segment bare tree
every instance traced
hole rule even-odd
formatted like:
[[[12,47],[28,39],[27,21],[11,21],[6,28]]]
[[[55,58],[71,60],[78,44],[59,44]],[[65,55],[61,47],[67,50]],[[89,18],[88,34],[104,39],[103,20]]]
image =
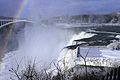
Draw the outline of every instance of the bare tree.
[[[87,60],[86,59],[88,55],[90,49],[89,48],[85,56],[83,56],[83,55],[79,53],[79,56],[83,59],[85,68],[86,75],[86,79],[88,77],[87,73],[88,75],[87,66]],[[79,47],[78,46],[78,48],[79,48]]]

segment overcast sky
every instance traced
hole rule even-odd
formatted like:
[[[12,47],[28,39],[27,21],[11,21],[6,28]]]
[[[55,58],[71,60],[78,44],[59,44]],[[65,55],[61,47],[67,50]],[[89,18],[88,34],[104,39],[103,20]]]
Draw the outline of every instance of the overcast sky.
[[[48,16],[65,15],[73,15],[77,14],[92,13],[106,13],[111,12],[120,11],[120,0],[28,0],[28,2],[25,7],[23,13],[22,11],[22,15],[24,15],[24,16],[30,13],[30,12],[27,12],[31,10],[31,13],[33,11],[35,12],[40,14],[38,15],[44,16]],[[0,0],[0,16],[14,16],[18,10],[19,5],[21,1],[22,0]]]

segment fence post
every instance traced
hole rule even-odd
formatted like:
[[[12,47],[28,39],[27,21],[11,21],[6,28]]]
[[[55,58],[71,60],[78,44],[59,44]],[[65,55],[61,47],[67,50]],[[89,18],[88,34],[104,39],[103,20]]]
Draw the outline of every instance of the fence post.
[[[110,79],[108,80],[112,80],[113,72],[113,70],[111,70],[110,75]]]
[[[105,77],[104,75],[101,80],[106,80],[104,79]]]
[[[108,72],[105,80],[108,80],[109,78],[109,74]]]
[[[100,80],[120,80],[120,65],[118,68],[114,68],[114,69],[109,72],[111,73],[107,73],[107,75],[101,78],[103,79]]]
[[[118,80],[120,80],[120,65],[118,68],[117,79]]]
[[[117,68],[115,68],[114,71],[113,80],[116,80],[117,70]]]

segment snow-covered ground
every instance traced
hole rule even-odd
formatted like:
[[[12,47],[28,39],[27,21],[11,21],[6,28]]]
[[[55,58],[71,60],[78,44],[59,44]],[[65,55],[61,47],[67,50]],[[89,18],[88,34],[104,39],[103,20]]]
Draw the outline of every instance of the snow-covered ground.
[[[120,65],[120,51],[107,49],[93,48],[81,48],[81,51],[80,52],[83,57],[85,57],[85,55],[89,49],[89,54],[87,55],[86,62],[87,65],[96,66],[101,66],[110,67],[114,67]],[[78,64],[83,65],[85,65],[85,63],[82,57],[77,57],[76,50],[66,50],[68,49],[62,51],[64,52],[61,52],[66,54],[63,55],[63,54],[60,56],[59,57],[59,64],[62,68],[69,69],[73,67]]]
[[[101,55],[104,57],[110,58],[113,59],[111,58],[116,59],[120,59],[120,50],[115,50],[105,49],[101,49],[103,50],[99,50],[101,51]]]
[[[111,67],[116,66],[120,64],[120,50],[113,50],[110,48],[93,47],[80,47],[80,52],[81,56],[85,57],[85,56],[87,53],[88,51],[87,59],[86,57],[87,65],[98,66],[102,66]],[[73,67],[78,64],[82,65],[86,64],[85,63],[82,57],[77,57],[77,49],[68,49],[66,48],[62,50],[59,56],[58,61],[60,67],[61,65],[61,68],[68,69],[72,68]],[[73,45],[73,41],[78,39],[89,38],[95,35],[97,34],[94,34],[82,32],[78,34],[76,34],[74,35],[69,42],[67,46],[72,45]]]

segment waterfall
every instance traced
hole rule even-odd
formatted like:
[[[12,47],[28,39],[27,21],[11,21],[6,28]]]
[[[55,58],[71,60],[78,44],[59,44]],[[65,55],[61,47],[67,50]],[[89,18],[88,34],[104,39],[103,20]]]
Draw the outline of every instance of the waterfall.
[[[36,63],[37,62],[41,65],[47,65],[54,60],[56,60],[57,59],[59,54],[61,50],[67,43],[69,39],[72,35],[72,32],[67,31],[69,30],[64,30],[56,27],[52,27],[51,25],[44,26],[40,24],[38,25],[39,24],[35,24],[30,26],[30,25],[25,27],[24,38],[26,39],[22,40],[24,39],[19,39],[19,42],[23,44],[19,45],[19,46],[18,50],[7,53],[6,54],[4,58],[3,59],[1,66],[1,71],[0,75],[2,76],[2,80],[6,79],[6,75],[7,73],[10,77],[9,72],[10,74],[9,69],[13,67],[15,68],[16,66],[15,64],[20,62],[22,60],[21,64],[23,68],[24,66],[25,65],[27,61],[36,59]],[[26,60],[26,62],[23,61]]]

